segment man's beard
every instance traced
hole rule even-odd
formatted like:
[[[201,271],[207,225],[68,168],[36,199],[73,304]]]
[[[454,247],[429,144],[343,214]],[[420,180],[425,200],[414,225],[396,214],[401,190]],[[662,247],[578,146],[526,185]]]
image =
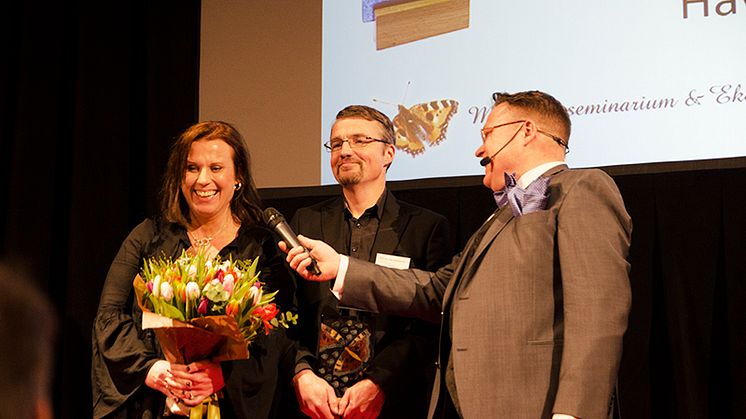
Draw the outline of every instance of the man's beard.
[[[344,187],[356,185],[360,183],[362,179],[362,165],[358,164],[359,170],[353,172],[349,172],[340,173],[340,167],[337,167],[337,180],[340,186]]]

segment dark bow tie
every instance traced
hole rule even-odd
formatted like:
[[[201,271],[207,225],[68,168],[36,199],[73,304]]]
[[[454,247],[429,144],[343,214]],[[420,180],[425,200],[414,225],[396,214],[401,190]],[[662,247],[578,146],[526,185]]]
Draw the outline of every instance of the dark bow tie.
[[[548,190],[548,184],[551,177],[540,177],[533,181],[525,190],[517,186],[514,172],[512,175],[505,173],[505,187],[493,194],[498,207],[502,207],[509,203],[513,214],[516,217],[545,209],[549,195]]]

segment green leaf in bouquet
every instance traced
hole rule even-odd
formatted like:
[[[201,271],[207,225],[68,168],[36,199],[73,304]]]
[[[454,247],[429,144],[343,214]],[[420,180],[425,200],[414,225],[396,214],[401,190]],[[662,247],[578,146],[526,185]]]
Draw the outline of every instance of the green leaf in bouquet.
[[[273,301],[275,296],[278,292],[279,291],[273,291],[273,292],[262,294],[262,297],[260,298],[259,305],[264,305]]]
[[[238,284],[234,289],[232,300],[237,301],[243,301],[249,291],[249,289],[251,285],[245,282],[241,282],[243,283]]]
[[[181,321],[185,321],[184,315],[177,308],[170,304],[163,301],[161,305],[162,310],[161,314],[167,317]]]
[[[148,295],[148,301],[150,301],[152,307],[152,311],[157,314],[160,314],[160,303],[157,297],[155,297],[152,293]]]
[[[256,272],[258,266],[258,262],[259,258],[257,257],[256,257],[248,268],[246,274],[248,277],[253,279],[254,277],[258,276]]]

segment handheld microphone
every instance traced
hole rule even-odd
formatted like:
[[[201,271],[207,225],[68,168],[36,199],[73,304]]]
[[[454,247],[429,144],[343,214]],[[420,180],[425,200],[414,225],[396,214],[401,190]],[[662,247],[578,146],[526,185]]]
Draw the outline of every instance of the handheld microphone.
[[[301,245],[295,232],[290,227],[283,216],[275,209],[271,207],[267,207],[263,213],[264,219],[268,226],[275,231],[288,246],[290,248],[296,247]],[[306,269],[315,276],[322,274],[318,267],[316,260],[311,257],[311,263]]]

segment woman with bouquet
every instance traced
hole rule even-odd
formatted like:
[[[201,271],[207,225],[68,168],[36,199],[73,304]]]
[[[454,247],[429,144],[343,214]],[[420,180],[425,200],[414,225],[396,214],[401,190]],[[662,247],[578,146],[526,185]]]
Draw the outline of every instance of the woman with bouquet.
[[[166,414],[184,414],[182,408],[196,406],[216,392],[222,391],[224,398],[220,403],[222,418],[241,417],[263,418],[272,416],[277,406],[277,388],[290,381],[296,348],[281,331],[260,335],[251,343],[249,360],[218,362],[203,360],[186,365],[170,363],[164,357],[152,329],[142,330],[142,312],[134,298],[133,281],[146,260],[156,257],[178,258],[183,252],[205,252],[212,256],[218,255],[224,260],[252,260],[258,256],[262,279],[270,290],[279,290],[276,301],[282,310],[292,308],[293,281],[271,231],[263,226],[259,199],[251,173],[249,152],[240,134],[229,123],[208,121],[196,124],[183,132],[172,147],[163,184],[160,216],[146,219],[131,232],[122,245],[108,272],[93,328],[92,365],[93,406],[94,418],[159,418]]]

